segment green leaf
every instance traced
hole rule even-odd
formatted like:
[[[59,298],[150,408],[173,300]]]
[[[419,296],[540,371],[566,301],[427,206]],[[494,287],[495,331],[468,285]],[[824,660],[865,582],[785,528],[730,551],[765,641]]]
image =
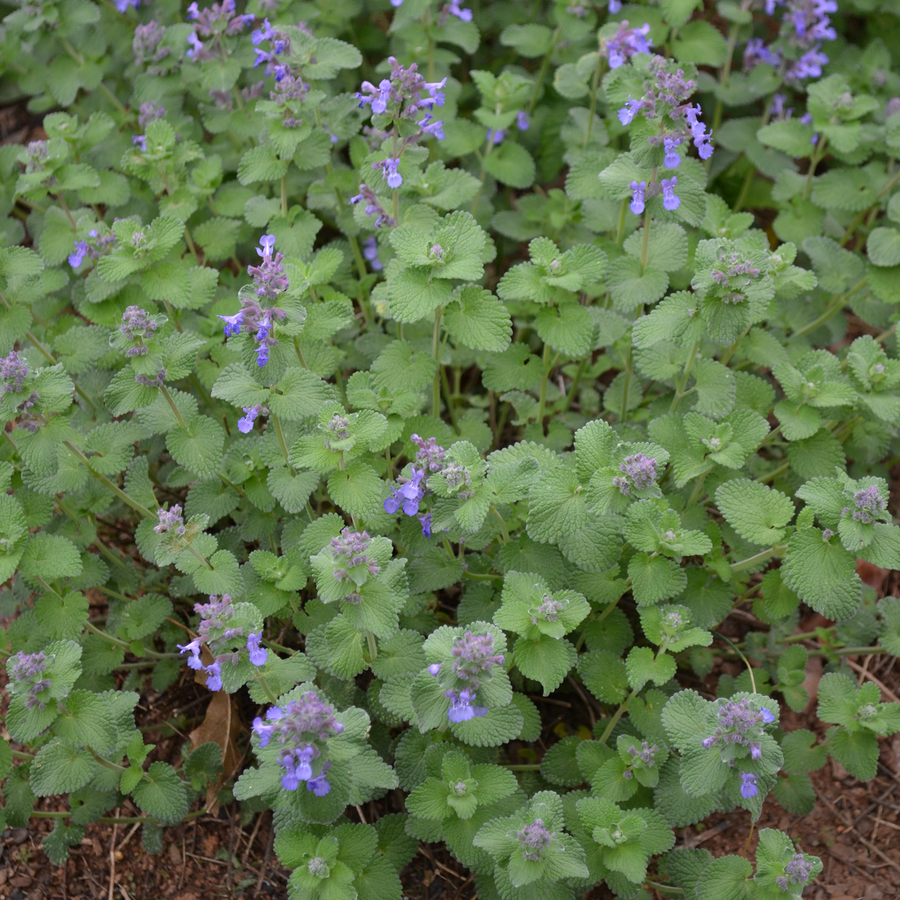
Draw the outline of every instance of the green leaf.
[[[864,276],[864,266],[862,260],[856,255],[840,246],[835,240],[825,237],[810,237],[803,241],[802,246],[804,252],[810,257],[821,288],[830,293],[840,293],[855,285]],[[843,168],[840,173],[843,176],[855,170]]]
[[[245,185],[260,182],[272,182],[280,180],[286,174],[290,160],[279,160],[274,147],[270,144],[261,144],[244,152],[239,163],[237,173],[238,181]]]
[[[669,285],[669,276],[664,270],[648,265],[642,270],[639,260],[627,256],[611,261],[606,281],[616,308],[624,312],[629,312],[641,305],[651,304],[663,297]]]
[[[483,165],[486,171],[500,182],[514,188],[522,189],[530,187],[535,179],[536,171],[533,158],[526,149],[514,141],[507,138],[499,146],[495,146],[483,157]]]
[[[166,763],[158,761],[150,765],[143,780],[138,783],[132,793],[135,802],[143,812],[154,817],[164,824],[176,824],[183,819],[189,808],[188,794],[185,785],[172,767]]]
[[[593,320],[589,310],[585,307],[573,302],[553,307],[543,307],[538,309],[535,321],[535,326],[541,339],[552,348],[574,358],[584,357],[593,348]]]
[[[785,527],[794,516],[794,505],[789,497],[762,484],[744,479],[733,479],[722,484],[716,491],[716,504],[730,525],[746,540],[763,545],[771,546],[784,537]]]
[[[86,690],[75,690],[67,697],[65,703],[66,711],[55,720],[53,727],[53,732],[72,747],[86,746],[103,755],[111,752],[116,745],[117,733],[113,718],[102,698]]]
[[[867,252],[870,260],[874,265],[887,267],[900,264],[900,232],[892,228],[877,227],[869,235],[866,242]]]
[[[635,554],[629,563],[628,572],[632,580],[632,590],[635,600],[639,605],[652,604],[678,595],[685,587],[687,583],[686,574],[674,561],[660,557],[652,557],[645,553]]]
[[[841,729],[833,729],[827,744],[828,753],[856,778],[862,781],[870,781],[876,777],[879,752],[877,737],[871,731],[862,730],[851,734]]]
[[[491,293],[477,285],[466,285],[454,291],[450,303],[444,313],[443,322],[451,337],[468,347],[478,350],[501,352],[509,345],[512,331],[510,316],[506,306]]]
[[[856,574],[856,564],[853,555],[846,551],[836,539],[824,540],[822,531],[812,528],[797,530],[790,538],[786,558],[781,568],[783,582],[804,600],[818,609],[823,605],[823,596],[849,580]],[[827,614],[823,607],[822,614]]]
[[[691,373],[695,382],[693,388],[696,392],[695,409],[700,413],[713,419],[718,420],[729,414],[734,408],[736,391],[735,376],[727,367],[712,359],[699,359],[694,363]]]
[[[447,280],[432,279],[432,269],[420,266],[411,266],[400,270],[396,275],[391,274],[387,283],[387,290],[391,305],[391,314],[398,322],[415,322],[431,314],[437,307],[447,305],[452,294],[451,285]]]
[[[199,592],[210,595],[227,593],[238,596],[242,591],[242,579],[237,561],[233,554],[226,550],[218,550],[210,556],[208,561],[212,568],[201,565],[192,573],[193,581]]]
[[[751,863],[739,856],[723,856],[713,861],[697,881],[696,890],[697,900],[754,900],[755,896],[754,888],[750,880],[752,873]]]
[[[512,703],[508,706],[490,710],[483,716],[477,717],[465,722],[451,723],[450,730],[462,742],[475,747],[497,747],[517,738],[523,726],[523,717],[517,706]]]
[[[88,751],[76,749],[64,741],[54,740],[42,747],[31,764],[30,777],[30,785],[33,792],[40,797],[69,792],[82,787],[93,777],[96,768],[96,764]]]
[[[672,42],[672,54],[679,63],[689,63],[714,67],[722,66],[728,54],[728,46],[720,31],[706,21],[696,20],[679,29],[677,38]]]
[[[798,119],[792,118],[766,125],[757,132],[757,138],[763,144],[781,151],[794,158],[799,158],[811,156],[815,147],[813,143],[814,127],[810,124],[805,124]]]
[[[516,666],[523,675],[541,683],[544,690],[544,696],[547,696],[560,685],[577,660],[575,650],[571,643],[563,638],[555,638],[543,634],[538,640],[529,640],[524,637],[518,639],[514,647],[514,655]]]
[[[541,543],[555,543],[585,527],[589,522],[590,518],[577,476],[568,469],[560,469],[548,473],[533,485],[530,496],[527,532],[532,539]]]
[[[646,647],[633,647],[626,658],[626,671],[629,683],[633,689],[639,690],[649,681],[661,686],[674,677],[676,670],[676,663],[674,657],[664,653],[657,658],[652,650]]]
[[[20,571],[26,577],[39,577],[46,581],[62,577],[74,577],[82,572],[82,562],[80,554],[74,544],[66,538],[44,533],[38,533],[31,538],[26,547],[19,564]]]
[[[597,699],[604,703],[615,704],[621,703],[628,692],[628,681],[625,661],[621,659],[619,654],[604,650],[597,650],[578,656],[578,672],[585,685]]]
[[[175,460],[184,467],[201,476],[214,474],[220,465],[223,457],[224,431],[219,423],[205,416],[198,416],[183,425],[179,425],[172,429],[167,436],[166,445]]]

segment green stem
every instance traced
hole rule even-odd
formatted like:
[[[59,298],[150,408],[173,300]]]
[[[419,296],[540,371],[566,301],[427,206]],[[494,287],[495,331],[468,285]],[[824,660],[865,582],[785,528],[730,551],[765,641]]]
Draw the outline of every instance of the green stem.
[[[825,155],[825,149],[827,145],[827,138],[821,137],[817,144],[813,155],[811,159],[804,188],[803,199],[807,199],[810,191],[812,179],[813,178],[818,164]]]
[[[561,35],[561,26],[556,28],[552,36],[550,45],[543,59],[528,107],[529,114],[533,112],[541,88],[550,62],[550,58]]]
[[[537,419],[537,423],[543,435],[544,433],[544,428],[543,424],[545,411],[546,399],[546,389],[550,371],[549,358],[550,349],[549,345],[545,343],[543,348],[542,359],[543,364],[539,398],[539,405]]]
[[[273,424],[279,444],[281,450],[285,461],[285,464],[289,469],[292,475],[296,475],[296,471],[291,464],[289,458],[289,454],[280,421],[278,417],[274,413],[270,413],[270,419]]]
[[[56,198],[59,202],[72,227],[73,231],[77,231],[77,226],[71,213],[64,199],[63,192],[61,191],[56,194]]]
[[[768,483],[775,480],[789,470],[789,462],[786,461],[771,472],[757,479],[755,479],[761,483]]]
[[[853,287],[843,295],[834,295],[823,313],[812,322],[794,332],[795,336],[805,335],[814,331],[835,316],[848,303],[851,296],[866,285],[868,279],[864,277]]]
[[[752,693],[758,693],[756,685],[755,678],[752,667],[746,657],[737,647],[732,641],[716,630],[715,635],[723,640],[731,646],[737,653],[746,666],[750,678],[752,689]]]
[[[160,385],[160,390],[167,402],[174,415],[179,426],[185,427],[185,422],[171,395],[164,384]]]
[[[561,413],[567,412],[572,405],[590,357],[586,356],[580,362],[565,400]]]
[[[509,542],[510,536],[505,521],[495,506],[491,506],[490,511],[499,523],[504,543]]]
[[[261,675],[256,675],[256,679],[262,688],[268,700],[273,704],[277,704],[277,698],[267,682],[265,676]]]
[[[120,112],[124,114],[127,113],[127,109],[101,80],[98,85],[99,90],[107,97]]]
[[[631,700],[639,693],[639,689],[634,689],[618,708],[599,739],[600,743],[605,744],[612,732],[615,726],[622,716],[626,711]]]
[[[689,351],[688,357],[685,364],[680,382],[676,379],[676,392],[674,397],[670,406],[670,412],[675,412],[684,396],[685,396],[685,388],[689,379],[693,364],[696,358],[700,340],[694,342]]]
[[[772,547],[764,550],[752,556],[731,565],[730,569],[732,573],[739,572],[753,567],[757,564],[779,554],[782,548],[776,547]]]
[[[539,771],[541,767],[540,763],[524,764],[510,764],[503,764],[503,767],[511,771]]]
[[[441,384],[440,380],[441,366],[441,327],[442,307],[435,309],[432,340],[432,355],[435,361],[436,366],[433,381],[432,413],[435,418],[439,418],[440,410],[440,388]]]
[[[131,508],[149,518],[156,518],[156,514],[151,511],[125,493],[107,477],[96,472],[92,468],[88,459],[71,441],[66,440],[62,442],[85,466],[91,476],[103,484]]]
[[[591,92],[588,121],[587,122],[586,132],[582,147],[586,150],[590,142],[592,133],[593,121],[595,115],[599,82],[602,76],[602,71],[604,66],[605,58],[598,53],[591,85]]]
[[[287,204],[287,180],[285,174],[281,179],[281,214],[283,218],[286,218],[288,209]]]
[[[740,27],[739,23],[734,22],[731,26],[728,39],[726,60],[721,71],[719,80],[722,87],[728,84],[732,67],[733,56]],[[711,131],[712,134],[716,134],[721,124],[724,110],[724,103],[720,98],[716,104]],[[711,158],[705,162],[708,170],[711,161]]]

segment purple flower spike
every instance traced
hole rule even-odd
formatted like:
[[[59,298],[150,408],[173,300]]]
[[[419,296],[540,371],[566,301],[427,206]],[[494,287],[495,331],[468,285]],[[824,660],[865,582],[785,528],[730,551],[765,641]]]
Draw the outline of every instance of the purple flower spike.
[[[488,129],[486,136],[487,141],[495,145],[501,144],[505,136],[505,131],[501,129],[496,130]]]
[[[260,737],[259,745],[261,749],[267,746],[276,726],[265,724],[262,718],[256,717],[252,724],[252,731]]]
[[[633,195],[630,205],[631,211],[636,215],[642,214],[645,208],[645,204],[644,193],[646,189],[646,181],[639,182],[633,180],[630,184]]]
[[[323,771],[320,775],[307,780],[307,790],[312,792],[315,796],[320,797],[327,795],[330,791],[331,786]],[[331,765],[328,762],[326,769]]]
[[[449,697],[451,701],[448,717],[452,722],[458,723],[471,720],[473,718],[480,717],[486,715],[488,711],[486,707],[473,706],[471,702],[474,698],[474,693],[464,689],[458,695],[452,690],[445,692],[445,696]]]
[[[621,10],[622,6],[622,0],[609,0],[608,9],[608,13],[612,15],[618,14]]]
[[[630,124],[641,107],[641,101],[632,99],[630,95],[624,107],[618,110],[618,116],[622,125],[626,125]]]
[[[142,135],[138,136],[132,136],[132,142],[133,146],[139,147],[142,152],[147,152],[146,140],[146,136]]]
[[[262,636],[262,632],[257,633],[251,633],[248,635],[247,646],[249,653],[250,662],[256,666],[264,666],[267,660],[267,650],[260,647],[259,643]]]
[[[216,692],[222,689],[221,666],[219,660],[217,660],[205,669],[208,676],[206,684],[211,691]]]
[[[82,241],[77,241],[75,244],[75,251],[69,255],[68,260],[71,267],[76,268],[82,264],[84,257],[90,253],[90,249],[86,242]]]
[[[680,145],[682,139],[675,137],[666,137],[664,140],[664,166],[670,169],[677,168],[681,161],[681,157],[676,148]]]
[[[429,673],[433,676],[437,676],[439,674],[441,667],[441,663],[435,663],[428,666]]]
[[[243,311],[239,311],[237,314],[230,316],[219,315],[217,316],[225,322],[225,329],[224,333],[226,337],[234,336],[240,333],[241,325],[242,323]]]
[[[398,170],[400,160],[396,159],[388,158],[381,163],[382,172],[388,186],[393,189],[399,188],[403,184],[403,179]]]
[[[428,538],[432,536],[432,514],[429,512],[421,517],[420,521],[422,529],[422,533],[424,537]]]
[[[201,642],[199,638],[195,638],[186,645],[177,645],[181,653],[189,652],[191,655],[187,661],[187,666],[195,670],[199,670],[204,669],[200,657]]]
[[[461,20],[467,22],[472,20],[473,14],[471,10],[459,7],[459,0],[450,0],[444,7],[444,12],[456,16]]]
[[[663,179],[661,182],[663,197],[663,205],[666,210],[673,211],[677,209],[680,205],[680,198],[674,192],[675,185],[677,184],[677,176],[674,176],[670,179]]]
[[[276,241],[276,237],[273,235],[264,235],[260,237],[261,247],[256,248],[258,255],[267,261],[271,259]]]
[[[758,788],[755,775],[749,773],[745,773],[741,775],[742,784],[741,782],[740,793],[746,799],[754,798],[758,793]]]
[[[527,131],[530,126],[530,116],[528,112],[520,111],[517,115],[517,128],[521,131]]]
[[[760,713],[765,724],[769,724],[775,721],[775,716],[765,707],[760,707]]]

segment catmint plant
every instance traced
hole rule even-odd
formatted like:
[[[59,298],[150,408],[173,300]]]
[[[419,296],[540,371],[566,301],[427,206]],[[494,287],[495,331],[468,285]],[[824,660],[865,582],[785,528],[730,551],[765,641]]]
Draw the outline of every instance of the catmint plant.
[[[0,148],[0,409],[0,570],[8,701],[0,757],[2,824],[18,830],[50,816],[39,850],[58,867],[94,828],[136,823],[145,852],[161,853],[173,827],[226,805],[235,823],[266,815],[292,900],[401,900],[413,856],[443,843],[480,897],[568,900],[603,886],[617,896],[796,898],[834,877],[785,832],[755,828],[764,813],[809,815],[824,784],[809,777],[831,758],[860,782],[874,779],[885,742],[900,731],[900,707],[857,657],[900,656],[900,600],[862,582],[865,567],[900,571],[895,502],[900,410],[896,299],[900,294],[900,70],[889,49],[900,11],[881,3],[875,35],[863,0],[624,3],[364,0],[346,7],[281,0],[195,2],[18,0],[4,5],[0,60],[9,93],[41,119],[42,130]],[[176,692],[197,692],[179,727],[209,743],[155,744],[156,714]],[[727,848],[676,847],[676,832],[725,816]],[[810,657],[824,665],[814,711],[805,686]],[[791,730],[782,703],[810,726]]]

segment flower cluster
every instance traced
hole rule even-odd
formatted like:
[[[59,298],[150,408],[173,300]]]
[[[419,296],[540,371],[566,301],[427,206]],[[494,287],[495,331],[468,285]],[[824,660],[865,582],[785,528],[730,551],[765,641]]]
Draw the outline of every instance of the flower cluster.
[[[50,686],[50,681],[42,675],[46,671],[48,660],[44,653],[40,652],[27,654],[20,650],[16,655],[10,658],[7,664],[7,671],[11,683],[10,687],[12,692],[18,694],[24,691],[26,695],[24,702],[25,707],[29,710],[46,708],[46,703],[37,696]]]
[[[298,700],[288,702],[282,707],[271,707],[266,714],[266,719],[274,724],[267,724],[259,716],[253,721],[252,730],[259,738],[259,747],[264,748],[273,741],[280,746],[278,761],[284,771],[281,784],[287,790],[296,790],[301,782],[306,782],[307,789],[317,796],[325,796],[332,788],[325,775],[332,763],[323,760],[329,738],[342,733],[345,727],[335,719],[333,708],[322,701],[314,691],[308,691]],[[314,768],[319,770],[318,775],[313,774]]]
[[[837,33],[830,21],[829,14],[837,12],[837,0],[764,0],[765,11],[768,16],[774,16],[777,7],[783,7],[780,47],[766,47],[761,38],[751,38],[745,47],[743,61],[744,69],[751,69],[763,62],[777,68],[786,60],[784,75],[785,81],[796,85],[808,78],[819,78],[822,74],[822,68],[830,59],[822,50],[822,42],[836,40]]]
[[[398,485],[391,485],[391,494],[384,502],[384,510],[393,516],[401,507],[406,515],[413,516],[419,514],[420,505],[429,490],[426,476],[430,473],[439,473],[444,477],[455,464],[445,464],[446,450],[433,438],[423,439],[417,434],[411,434],[410,440],[418,449],[415,456],[415,463],[411,469],[411,478],[398,477]],[[418,515],[424,537],[431,537],[432,513]],[[471,475],[467,470],[463,470],[468,477],[471,484]]]
[[[639,750],[634,744],[628,748],[628,752],[634,762],[640,760],[648,767],[653,767],[655,759],[655,755],[659,749],[656,744],[651,745],[648,741],[643,741]]]
[[[380,570],[380,565],[368,553],[371,538],[366,531],[361,532],[351,531],[349,527],[344,527],[338,537],[332,538],[329,547],[333,559],[337,561],[343,556],[342,564],[333,570],[335,580],[342,581],[348,577],[348,570],[358,566],[364,566],[371,575],[377,575]]]
[[[373,114],[378,115],[388,114],[395,121],[414,121],[419,127],[418,133],[404,136],[395,151],[396,155],[372,164],[372,169],[380,169],[387,184],[391,189],[398,189],[404,181],[398,170],[403,152],[407,146],[424,136],[433,136],[440,140],[444,140],[443,121],[433,119],[433,107],[443,105],[445,99],[442,89],[446,83],[446,78],[439,82],[427,83],[418,72],[416,63],[408,67],[402,67],[394,57],[390,57],[391,77],[381,80],[377,87],[368,81],[362,82],[361,91],[356,93],[360,108],[369,105]],[[380,215],[376,227],[383,223],[381,218],[383,214],[377,202],[368,204],[366,211],[369,215]],[[459,13],[471,13],[467,10],[458,10],[455,2],[448,5],[455,7],[460,18],[466,18]],[[362,185],[361,194],[350,201],[357,202],[364,198]],[[415,118],[421,110],[427,112],[420,121]]]
[[[774,721],[774,716],[766,707],[754,708],[748,699],[744,698],[738,701],[727,700],[718,710],[718,723],[712,734],[702,741],[702,746],[708,749],[721,742],[725,745],[731,744],[749,748],[751,758],[758,759],[762,756],[760,739],[763,733],[763,726]]]
[[[7,393],[22,393],[24,385],[24,381],[29,371],[27,364],[19,358],[17,351],[12,351],[4,358],[0,359],[0,399]]]
[[[568,605],[568,601],[564,599],[555,599],[546,594],[542,599],[539,605],[529,610],[532,623],[536,624],[540,621],[553,622],[557,621],[559,615]]]
[[[789,861],[785,864],[782,876],[776,877],[775,882],[783,891],[788,891],[790,885],[806,884],[809,880],[813,869],[813,861],[807,861],[802,853],[795,853]]]
[[[349,203],[354,205],[365,200],[365,215],[377,217],[373,227],[378,228],[384,225],[392,225],[396,224],[394,218],[387,213],[382,207],[379,199],[368,185],[362,184],[359,187],[360,193],[350,198]]]
[[[164,384],[167,374],[167,370],[163,367],[158,370],[156,376],[149,376],[141,374],[135,374],[135,382],[144,386],[157,388],[162,386]]]
[[[185,54],[190,60],[210,60],[216,58],[210,49],[222,34],[235,35],[252,25],[256,17],[251,14],[237,15],[235,0],[225,0],[201,11],[196,0],[188,6],[187,13],[188,20],[195,22],[195,30],[187,37],[191,47]],[[209,44],[205,43],[203,39],[208,40]]]
[[[206,685],[212,692],[222,689],[221,665],[223,660],[229,660],[233,666],[239,662],[239,651],[226,652],[238,638],[243,638],[244,628],[240,625],[229,627],[228,623],[236,615],[231,595],[224,594],[220,597],[211,594],[208,603],[196,603],[193,610],[202,618],[197,628],[198,636],[185,645],[177,645],[181,653],[191,653],[186,664],[196,671],[203,671],[208,675]],[[250,661],[253,665],[262,666],[267,662],[268,652],[260,646],[262,631],[256,633],[250,632],[245,640]],[[204,666],[201,660],[201,647],[205,643],[215,658],[212,664]]]
[[[451,653],[453,658],[452,671],[457,678],[468,683],[472,689],[477,689],[485,675],[489,680],[491,669],[504,663],[504,655],[495,653],[493,634],[478,635],[468,631],[454,643]]]
[[[267,416],[269,412],[268,408],[260,404],[257,404],[251,407],[242,407],[243,411],[245,415],[238,420],[238,428],[240,432],[245,434],[250,433],[253,429],[255,420],[261,415]]]
[[[128,306],[123,316],[120,331],[127,341],[134,342],[134,346],[126,350],[126,357],[144,356],[149,352],[143,341],[151,339],[160,324],[154,316],[136,305]]]
[[[423,439],[417,434],[410,434],[410,441],[418,448],[414,461],[429,472],[438,472],[442,470],[445,464],[446,449],[437,443],[434,437]]]
[[[263,235],[260,239],[261,247],[257,247],[257,252],[263,259],[258,266],[248,266],[248,273],[252,277],[254,297],[244,298],[245,306],[234,315],[218,315],[225,323],[225,337],[239,334],[243,326],[253,335],[257,345],[257,363],[261,368],[267,363],[271,347],[279,342],[271,335],[275,320],[283,320],[286,316],[283,310],[273,307],[264,310],[259,300],[274,300],[289,287],[289,281],[284,272],[282,253],[273,253],[276,239],[274,235]]]
[[[162,42],[165,35],[165,29],[155,21],[151,21],[145,24],[138,24],[135,28],[132,49],[135,62],[139,67],[149,62],[148,73],[152,75],[159,75],[166,71],[167,67],[157,65],[173,52],[169,46],[162,46]]]
[[[533,823],[527,824],[516,834],[516,838],[522,851],[522,857],[527,860],[536,861],[542,860],[555,835],[546,828],[542,819],[536,819]]]
[[[854,493],[854,503],[855,509],[846,508],[842,509],[842,515],[851,514],[853,519],[864,524],[872,524],[880,519],[887,506],[887,501],[882,497],[878,487],[874,485]]]
[[[181,537],[185,532],[185,527],[182,508],[180,505],[176,504],[169,509],[159,509],[157,513],[158,517],[158,524],[152,529],[158,534],[173,533]]]
[[[648,53],[652,45],[652,40],[648,37],[650,29],[649,24],[645,23],[638,28],[629,27],[628,20],[621,22],[615,35],[605,42],[605,49],[611,70],[618,68],[626,63],[629,58],[639,53]]]
[[[138,9],[141,3],[141,0],[115,0],[115,4],[117,11],[124,14],[130,8]]]
[[[116,241],[115,235],[111,234],[102,235],[97,229],[91,229],[88,234],[92,241],[91,243],[82,240],[74,242],[74,252],[68,256],[68,263],[73,268],[80,267],[86,257],[95,260]]]
[[[624,475],[613,477],[613,485],[625,496],[629,496],[633,490],[643,491],[650,487],[656,480],[658,476],[656,468],[658,462],[653,458],[640,453],[627,456],[619,466],[619,470]]]
[[[402,476],[398,479],[399,486],[391,486],[391,495],[385,500],[383,505],[386,512],[392,515],[396,514],[402,504],[404,514],[412,517],[418,513],[420,504],[424,496],[425,489],[422,485],[422,481],[426,473],[424,469],[413,466],[411,478],[407,479]]]

